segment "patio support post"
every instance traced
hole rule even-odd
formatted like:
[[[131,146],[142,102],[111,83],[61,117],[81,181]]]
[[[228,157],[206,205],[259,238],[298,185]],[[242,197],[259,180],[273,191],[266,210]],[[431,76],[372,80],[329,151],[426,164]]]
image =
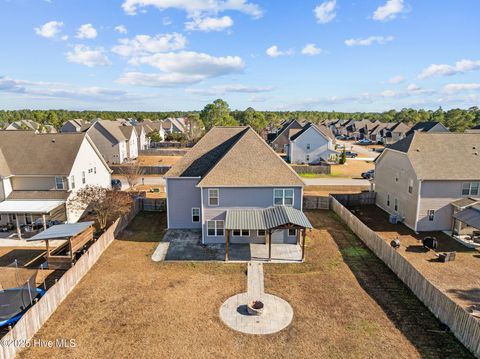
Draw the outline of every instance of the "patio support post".
[[[271,260],[271,256],[272,240],[272,234],[270,229],[268,232],[268,239],[269,251],[268,249],[269,256],[269,260]]]
[[[42,217],[43,227],[45,231],[47,229],[46,218],[45,214],[42,214]]]
[[[305,250],[306,234],[306,229],[303,229],[302,232],[302,261],[304,260],[305,256]]]
[[[22,239],[21,230],[19,221],[18,214],[15,214],[16,226],[17,234],[19,239]]]
[[[225,261],[228,261],[229,259],[229,244],[230,230],[227,229],[226,232],[226,246],[225,257]]]

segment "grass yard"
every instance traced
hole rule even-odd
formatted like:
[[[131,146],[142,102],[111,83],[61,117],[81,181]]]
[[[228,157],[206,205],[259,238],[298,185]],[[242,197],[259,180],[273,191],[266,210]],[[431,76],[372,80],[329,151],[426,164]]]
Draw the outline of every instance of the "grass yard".
[[[151,156],[147,155],[139,156],[137,160],[140,165],[149,166],[171,166],[175,164],[183,156],[157,156],[153,155]]]
[[[345,164],[341,165],[339,164],[331,166],[331,173],[327,175],[325,174],[319,174],[301,173],[300,176],[306,178],[329,178],[333,177],[344,178],[361,178],[361,173],[362,173],[375,168],[373,161],[353,160],[348,160]]]
[[[451,335],[442,331],[439,323],[380,261],[375,257],[329,212],[316,211],[307,213],[316,228],[311,234],[307,244],[306,262],[302,264],[265,265],[266,291],[280,296],[289,301],[294,309],[293,323],[281,332],[267,336],[253,336],[231,331],[219,319],[219,307],[230,296],[246,290],[246,265],[216,262],[191,263],[167,262],[153,263],[150,258],[165,229],[165,215],[141,213],[106,251],[97,263],[36,335],[37,339],[76,338],[78,347],[68,349],[30,348],[20,353],[19,358],[60,358],[127,357],[180,358],[188,357],[207,358],[217,357],[228,358],[306,357],[327,358],[369,358],[472,357]]]

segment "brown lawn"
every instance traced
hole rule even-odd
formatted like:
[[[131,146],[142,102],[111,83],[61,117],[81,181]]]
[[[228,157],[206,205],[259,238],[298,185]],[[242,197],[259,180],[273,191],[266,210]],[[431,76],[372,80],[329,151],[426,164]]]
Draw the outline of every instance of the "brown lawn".
[[[324,185],[316,185],[314,186],[306,186],[304,190],[304,195],[309,196],[328,196],[329,194],[342,193],[359,193],[364,190],[368,190],[370,188],[367,186],[346,186],[330,185],[332,186]]]
[[[144,185],[139,184],[134,187],[133,191],[138,191],[145,192],[145,197],[148,198],[166,198],[166,194],[164,186],[152,184],[148,184]],[[158,188],[160,192],[156,192],[153,190]]]
[[[369,170],[374,169],[374,163],[370,161],[356,160],[347,160],[346,164],[340,165],[332,165],[331,170],[331,175],[336,177],[353,178],[361,178],[361,173],[365,172]]]
[[[358,209],[357,215],[365,224],[378,233],[388,242],[395,238],[399,239],[401,243],[400,253],[404,256],[434,284],[455,300],[467,308],[472,305],[480,305],[480,251],[467,248],[441,232],[423,232],[418,235],[402,224],[393,225],[388,222],[388,214],[376,206],[365,206]],[[455,262],[442,263],[438,262],[434,251],[426,251],[419,240],[430,235],[436,237],[439,243],[439,247],[436,252],[457,251]]]
[[[147,166],[171,166],[175,164],[182,156],[156,156],[143,155],[139,156],[137,160],[139,164]]]
[[[373,358],[470,357],[463,347],[448,333],[442,331],[438,322],[378,259],[371,254],[331,213],[318,211],[307,214],[318,229],[311,232],[308,243],[306,263],[301,264],[265,265],[266,290],[287,299],[295,310],[292,324],[281,332],[267,336],[244,335],[229,329],[219,319],[219,307],[228,297],[246,289],[245,264],[151,262],[150,257],[162,235],[165,227],[165,216],[157,214],[140,214],[120,237],[106,251],[97,263],[63,303],[35,337],[43,339],[72,338],[77,339],[77,347],[68,349],[29,348],[20,354],[19,358],[64,358],[104,358],[148,357],[153,358],[215,358],[268,358],[272,357],[285,358],[297,357],[312,358]]]

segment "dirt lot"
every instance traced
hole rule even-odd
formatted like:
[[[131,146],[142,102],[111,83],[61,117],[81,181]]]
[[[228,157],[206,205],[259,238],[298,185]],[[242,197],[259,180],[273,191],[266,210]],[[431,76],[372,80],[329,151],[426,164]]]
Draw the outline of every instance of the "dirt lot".
[[[175,164],[182,156],[139,156],[137,160],[139,164],[146,166],[171,166]]]
[[[148,198],[166,198],[166,196],[165,187],[160,185],[142,185],[140,184],[135,186],[133,190],[136,191],[142,191],[146,192],[145,197]],[[154,192],[153,189],[157,189],[158,187],[159,191],[160,192]]]
[[[328,196],[329,194],[342,193],[359,193],[364,190],[368,190],[370,188],[367,186],[336,186],[318,185],[316,186],[306,186],[304,190],[304,195]]]
[[[345,164],[341,165],[339,164],[331,166],[331,173],[327,175],[323,174],[300,174],[300,176],[307,178],[328,178],[332,177],[347,178],[362,178],[360,174],[369,170],[374,169],[374,164],[372,161],[354,160],[348,160]]]
[[[322,358],[368,358],[471,357],[464,348],[449,334],[442,331],[439,323],[380,261],[375,257],[329,212],[308,212],[311,221],[318,229],[311,233],[308,242],[306,262],[302,264],[265,265],[266,290],[287,299],[293,307],[295,312],[292,324],[281,332],[267,336],[249,336],[230,330],[219,320],[219,307],[230,295],[246,290],[245,264],[152,262],[150,256],[161,238],[165,227],[165,216],[154,214],[141,214],[111,246],[35,337],[40,339],[73,338],[77,339],[77,347],[68,349],[31,348],[21,353],[20,358],[39,358],[132,357],[181,358],[185,357],[210,358],[216,357],[227,358],[311,357]]]
[[[433,283],[455,300],[466,307],[473,305],[480,305],[480,252],[474,249],[470,249],[460,244],[442,232],[422,232],[419,236],[402,224],[395,225],[389,224],[387,213],[375,206],[363,206],[357,215],[365,224],[378,233],[389,242],[393,239],[399,237],[401,244],[399,252],[403,255]],[[435,251],[426,251],[418,240],[430,235],[435,236],[440,244],[436,252],[457,251],[455,262],[441,263],[436,260]]]

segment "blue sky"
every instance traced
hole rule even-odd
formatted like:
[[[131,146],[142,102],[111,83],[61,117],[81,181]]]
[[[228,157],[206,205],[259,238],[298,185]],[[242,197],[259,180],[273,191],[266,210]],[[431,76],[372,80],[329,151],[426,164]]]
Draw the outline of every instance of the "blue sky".
[[[474,106],[480,104],[480,0],[328,0],[324,1],[244,0],[0,0],[0,43],[3,49],[0,64],[0,109],[39,108],[164,111],[169,110],[195,110],[220,97],[228,101],[232,109],[288,110],[381,111],[406,107],[436,109],[439,105],[445,108]]]

